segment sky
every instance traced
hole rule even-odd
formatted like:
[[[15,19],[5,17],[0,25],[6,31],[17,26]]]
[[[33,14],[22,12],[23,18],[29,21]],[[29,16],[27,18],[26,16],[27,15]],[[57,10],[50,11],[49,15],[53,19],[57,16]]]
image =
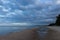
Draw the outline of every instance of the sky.
[[[28,24],[40,24],[40,25],[47,25],[51,23],[54,23],[56,21],[56,17],[58,14],[60,14],[60,0],[0,0],[0,25],[4,24],[5,25],[5,24],[8,24],[9,25],[9,24],[15,24],[15,25],[17,24],[17,25],[24,24],[24,25],[28,25]],[[8,24],[8,23],[10,23]]]

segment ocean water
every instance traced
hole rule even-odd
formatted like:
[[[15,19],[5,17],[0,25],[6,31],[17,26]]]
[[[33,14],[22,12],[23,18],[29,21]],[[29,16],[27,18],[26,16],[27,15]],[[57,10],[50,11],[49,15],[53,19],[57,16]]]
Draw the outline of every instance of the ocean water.
[[[0,26],[0,35],[5,35],[11,32],[16,32],[21,31],[27,29],[35,28],[35,26]]]
[[[34,28],[39,27],[39,29],[37,31],[40,37],[40,38],[44,38],[46,35],[48,30],[49,29],[45,27],[47,26],[37,26],[33,25],[35,26],[0,26],[0,35],[2,35],[3,36],[8,34],[12,32],[19,32],[26,29],[30,29]]]

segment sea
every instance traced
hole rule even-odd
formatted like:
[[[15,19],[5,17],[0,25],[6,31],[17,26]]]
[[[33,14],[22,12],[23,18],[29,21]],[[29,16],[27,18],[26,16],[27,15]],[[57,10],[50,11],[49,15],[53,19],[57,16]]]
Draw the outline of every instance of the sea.
[[[6,35],[13,32],[19,32],[23,30],[35,28],[36,26],[29,25],[27,26],[0,26],[0,35]]]
[[[0,26],[0,36],[3,36],[13,32],[19,32],[23,30],[35,28],[38,28],[37,32],[40,36],[42,38],[46,36],[48,30],[47,26],[38,26],[34,25],[30,25],[28,26]]]

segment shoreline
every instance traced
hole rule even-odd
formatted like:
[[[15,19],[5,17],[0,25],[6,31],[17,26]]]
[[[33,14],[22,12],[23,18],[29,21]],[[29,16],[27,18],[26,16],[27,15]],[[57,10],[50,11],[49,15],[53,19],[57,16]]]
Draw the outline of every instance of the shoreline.
[[[46,34],[45,38],[41,38],[41,34],[40,36],[37,31],[39,30],[39,28],[35,28],[23,30],[19,32],[12,32],[4,36],[0,36],[0,40],[42,40],[40,39],[47,40],[60,40],[60,32],[58,30],[54,30],[58,28],[54,27],[56,28],[52,27],[48,27],[49,29],[47,35]],[[60,27],[59,26],[59,28],[60,28]],[[53,28],[54,28],[54,29],[53,30]],[[41,33],[41,32],[40,31],[40,33]]]
[[[32,28],[34,29],[24,30],[20,32],[16,32],[10,33],[7,35],[0,37],[0,40],[39,40],[39,37],[37,36],[39,36],[37,32],[36,33],[37,29],[38,28]]]

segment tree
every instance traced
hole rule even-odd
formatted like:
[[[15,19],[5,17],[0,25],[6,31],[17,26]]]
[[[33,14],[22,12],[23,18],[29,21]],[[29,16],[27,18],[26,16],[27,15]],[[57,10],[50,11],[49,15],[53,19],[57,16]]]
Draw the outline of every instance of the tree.
[[[60,26],[60,13],[57,17],[56,23],[54,23],[58,26]]]
[[[57,25],[55,26],[60,26],[60,14],[55,18],[57,18],[55,23],[52,23],[48,25],[51,26]]]
[[[52,23],[47,26],[54,26],[56,24]]]

